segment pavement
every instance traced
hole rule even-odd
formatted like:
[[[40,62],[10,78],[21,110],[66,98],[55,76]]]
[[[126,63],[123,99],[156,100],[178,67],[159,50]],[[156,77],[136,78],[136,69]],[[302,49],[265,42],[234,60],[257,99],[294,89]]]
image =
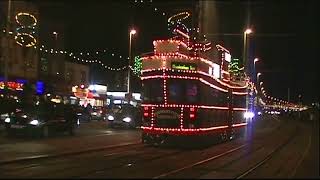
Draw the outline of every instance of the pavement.
[[[117,145],[121,145],[129,143],[136,143],[140,141],[140,130],[138,129],[131,130],[119,129],[108,129],[105,121],[93,121],[88,123],[82,123],[75,131],[75,135],[71,136],[64,134],[58,134],[57,136],[46,138],[41,138],[35,139],[20,137],[6,137],[4,132],[2,131],[0,138],[0,162],[6,162],[11,160],[15,160],[28,157],[35,157],[52,155],[70,153],[75,152],[86,151],[94,149],[99,149]]]

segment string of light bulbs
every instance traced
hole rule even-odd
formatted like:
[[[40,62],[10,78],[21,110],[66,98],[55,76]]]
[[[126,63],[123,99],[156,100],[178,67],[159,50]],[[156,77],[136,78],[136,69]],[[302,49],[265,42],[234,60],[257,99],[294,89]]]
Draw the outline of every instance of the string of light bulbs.
[[[129,66],[127,65],[121,67],[117,67],[117,68],[109,66],[105,64],[100,60],[96,59],[86,59],[75,55],[75,53],[66,51],[59,50],[55,50],[51,48],[50,50],[46,49],[44,45],[42,45],[42,46],[38,48],[39,50],[45,53],[56,54],[68,54],[68,56],[74,60],[75,60],[81,63],[95,63],[100,65],[104,68],[108,70],[116,71],[120,71],[125,69]],[[33,48],[37,49],[37,48],[36,46]]]
[[[35,37],[34,36],[37,23],[37,20],[35,16],[29,13],[21,12],[14,17],[18,26],[16,29],[16,34],[14,38],[16,42],[16,43],[23,47],[31,47],[36,45],[37,41]],[[31,21],[31,23],[27,21],[24,20],[28,17]]]
[[[128,68],[128,65],[123,66],[119,67],[113,67],[106,65],[100,60],[99,60],[96,58],[87,58],[87,59],[80,57],[79,57],[74,54],[80,54],[80,56],[84,55],[85,54],[90,55],[90,53],[89,52],[85,53],[82,52],[78,53],[69,52],[65,50],[56,50],[52,48],[47,49],[44,45],[40,45],[40,47],[38,47],[34,44],[32,44],[32,45],[35,50],[39,50],[44,53],[53,54],[51,55],[62,54],[67,54],[73,59],[79,61],[77,62],[86,63],[96,63],[100,65],[104,68],[108,70],[115,71],[120,71],[124,70]],[[105,53],[108,51],[105,49],[103,50],[96,50],[95,53],[91,53],[94,54]],[[8,34],[10,35],[14,35],[14,33],[13,31],[9,31]],[[119,58],[125,60],[124,56],[119,55]],[[116,57],[115,53],[111,53],[111,56]],[[20,46],[27,47],[31,47],[31,45],[29,46],[24,46],[18,43]],[[6,33],[6,30],[2,30],[3,33]],[[129,57],[125,58],[128,59]]]

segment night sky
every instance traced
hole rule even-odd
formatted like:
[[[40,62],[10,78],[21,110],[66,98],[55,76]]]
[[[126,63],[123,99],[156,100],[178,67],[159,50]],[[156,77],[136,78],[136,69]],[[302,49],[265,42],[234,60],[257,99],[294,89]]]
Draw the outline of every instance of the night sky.
[[[263,72],[261,78],[264,83],[267,94],[282,99],[287,100],[287,89],[290,88],[291,100],[297,101],[300,93],[304,103],[319,101],[319,75],[316,56],[316,32],[317,18],[315,10],[316,5],[315,1],[252,1],[248,9],[247,1],[216,1],[219,24],[218,33],[242,33],[246,22],[246,13],[250,11],[250,24],[254,32],[251,38],[251,44],[252,56],[260,59],[257,65],[258,72]],[[42,20],[51,21],[64,24],[66,29],[66,48],[74,52],[88,51],[93,52],[97,49],[108,49],[109,54],[98,57],[107,65],[118,67],[126,65],[126,60],[110,56],[111,53],[128,57],[129,27],[135,27],[138,32],[134,39],[133,51],[135,55],[147,52],[153,51],[152,41],[156,39],[162,39],[170,37],[171,33],[167,31],[167,25],[166,21],[169,16],[187,9],[192,9],[191,1],[173,1],[155,0],[136,3],[133,0],[129,1],[40,1]],[[242,48],[242,36],[234,37],[222,36],[219,43],[231,50],[232,56],[241,58]],[[110,83],[118,73],[107,71],[93,64],[92,68],[95,82]],[[153,11],[156,6],[160,10],[157,12]],[[161,12],[167,12],[164,17]]]

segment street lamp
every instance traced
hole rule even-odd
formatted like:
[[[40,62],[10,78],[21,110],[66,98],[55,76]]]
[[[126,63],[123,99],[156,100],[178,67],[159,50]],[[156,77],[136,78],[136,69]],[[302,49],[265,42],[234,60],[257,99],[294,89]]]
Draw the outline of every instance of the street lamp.
[[[247,35],[251,34],[252,32],[252,30],[248,28],[248,29],[245,30],[243,34],[243,66],[245,67],[245,71],[246,75],[248,75],[250,71],[249,71],[248,67],[247,58]],[[249,96],[247,96],[246,101],[246,108],[249,109]]]
[[[254,62],[253,66],[254,64],[253,69],[253,74],[257,73],[256,72],[256,62],[257,62],[260,60],[257,58],[254,59]],[[257,85],[259,81],[256,79],[255,78],[256,82],[256,86]]]
[[[130,68],[131,60],[132,56],[131,58],[132,44],[132,36],[136,34],[136,30],[135,29],[131,29],[129,33],[129,57],[128,68],[128,72],[127,87],[127,92],[130,93]]]
[[[244,42],[243,49],[243,64],[247,69],[246,65],[247,61],[246,63],[247,59],[247,36],[252,33],[252,30],[248,28],[248,30],[247,28],[244,32],[244,36],[243,40],[244,38],[243,44]]]
[[[9,35],[10,27],[11,21],[10,23],[11,11],[11,0],[8,0],[8,6],[7,17],[6,28],[6,32],[7,32],[3,39],[7,46],[5,49],[4,54],[5,54],[4,59],[4,83],[5,87],[7,87],[8,77],[9,76],[8,71],[8,67],[10,56],[11,55],[10,52],[11,47],[10,46],[10,39]],[[5,95],[7,95],[6,93]]]
[[[247,30],[246,28],[245,34],[249,34],[252,33],[252,30],[248,28]]]
[[[57,41],[57,37],[58,33],[57,32],[53,32],[53,36],[54,34]]]
[[[52,34],[55,36],[54,43],[54,47],[57,52],[58,47],[57,38],[58,38],[58,34],[55,30]],[[58,77],[59,73],[59,69],[56,70],[58,71],[56,74]],[[49,72],[52,70],[50,66],[49,70]],[[53,65],[49,65],[51,66]]]
[[[258,74],[257,72],[257,82],[259,82],[259,76],[263,75],[259,72]]]
[[[256,62],[260,61],[258,60],[260,59],[256,58],[254,60],[254,69],[255,67]]]

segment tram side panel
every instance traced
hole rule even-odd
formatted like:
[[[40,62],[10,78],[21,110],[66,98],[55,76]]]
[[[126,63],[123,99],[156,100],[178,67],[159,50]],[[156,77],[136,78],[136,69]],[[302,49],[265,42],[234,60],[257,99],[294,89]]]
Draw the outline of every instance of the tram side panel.
[[[199,115],[200,127],[206,127],[206,128],[210,127],[223,126],[227,125],[228,121],[228,109],[222,109],[224,108],[228,108],[228,94],[226,93],[210,87],[202,83],[199,84],[200,88],[200,93],[201,95],[199,99],[199,104],[207,107],[205,108],[199,108],[198,113]]]
[[[237,109],[235,108],[240,108],[245,109],[246,107],[246,96],[244,95],[237,95],[233,94],[231,99],[232,101],[232,108],[233,106],[232,114],[232,124],[238,124],[245,123],[246,121],[244,117],[244,113],[245,111]],[[236,134],[243,134],[245,129],[245,126],[241,126],[239,127],[234,127],[233,129]]]

